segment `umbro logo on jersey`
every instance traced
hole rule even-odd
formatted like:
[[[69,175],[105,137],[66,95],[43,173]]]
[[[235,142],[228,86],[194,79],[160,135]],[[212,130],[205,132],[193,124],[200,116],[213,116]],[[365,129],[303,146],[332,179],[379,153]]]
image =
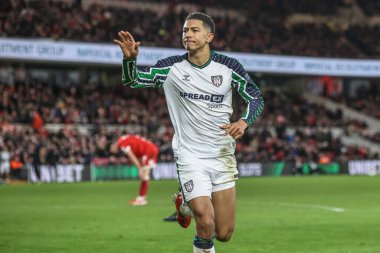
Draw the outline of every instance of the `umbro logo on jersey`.
[[[186,74],[184,74],[182,80],[185,81],[190,81],[190,75]]]
[[[222,75],[219,75],[215,76],[211,76],[211,80],[213,84],[217,87],[218,87],[222,84],[223,80],[223,76]]]

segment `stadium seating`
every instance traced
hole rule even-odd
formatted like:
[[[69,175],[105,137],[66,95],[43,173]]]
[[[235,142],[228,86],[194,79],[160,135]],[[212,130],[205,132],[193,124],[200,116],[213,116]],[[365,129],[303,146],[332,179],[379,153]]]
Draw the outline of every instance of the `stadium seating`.
[[[125,2],[121,1],[16,1],[4,0],[0,6],[0,37],[64,40],[111,44],[118,31],[129,29],[144,46],[182,48],[180,39],[182,23],[189,9],[200,8],[213,14],[217,27],[217,34],[212,47],[216,50],[273,54],[344,58],[378,58],[380,51],[375,34],[379,34],[379,26],[372,17],[378,14],[376,2],[369,5],[366,0],[318,2],[318,9],[315,2],[304,0],[282,1],[278,0],[264,1],[170,1],[165,4],[154,1]],[[160,161],[174,161],[170,142],[173,132],[163,95],[157,90],[140,90],[126,89],[121,85],[110,85],[100,81],[72,81],[64,71],[59,81],[30,74],[27,70],[31,65],[2,63],[0,67],[0,126],[1,140],[11,149],[12,155],[30,163],[90,163],[93,157],[110,157],[109,147],[116,137],[124,132],[131,132],[145,136],[160,146]],[[263,161],[293,161],[297,159],[318,161],[327,156],[330,160],[343,161],[354,159],[379,159],[379,154],[364,146],[347,144],[343,141],[354,134],[374,143],[379,142],[379,132],[368,128],[368,124],[360,119],[344,117],[341,110],[333,110],[307,100],[304,96],[274,89],[263,89],[265,98],[265,112],[237,145],[237,159],[242,162]],[[370,88],[360,89],[354,97],[344,94],[330,96],[334,101],[379,120],[379,83],[375,80]],[[246,107],[240,99],[235,98],[233,121],[241,114]],[[342,23],[338,16],[348,16],[354,13],[358,14],[358,19],[353,22]],[[22,148],[18,143],[26,143]]]
[[[172,161],[173,157],[170,142],[173,132],[166,106],[161,106],[165,103],[162,94],[155,90],[138,91],[121,87],[106,88],[102,86],[92,87],[88,84],[83,84],[77,87],[59,88],[37,82],[31,86],[26,82],[10,86],[1,83],[0,88],[3,98],[0,108],[2,122],[1,131],[4,140],[10,144],[13,152],[30,161],[39,156],[41,148],[48,149],[42,154],[47,156],[49,152],[55,152],[59,154],[58,161],[63,164],[72,162],[89,163],[92,157],[110,157],[109,147],[123,131],[142,134],[157,143],[160,147],[160,161]],[[247,133],[242,141],[238,146],[238,161],[276,161],[283,160],[290,161],[296,156],[306,159],[328,153],[331,159],[344,160],[362,158],[372,158],[379,155],[371,153],[363,147],[347,146],[343,155],[341,151],[344,146],[339,139],[347,129],[356,129],[360,131],[367,128],[365,123],[351,119],[343,119],[341,111],[330,111],[321,105],[310,103],[301,96],[288,93],[269,90],[264,92],[266,106],[263,115]],[[237,112],[233,115],[236,117],[241,114],[245,107],[241,99],[235,97]],[[44,126],[36,126],[36,116],[41,118]],[[17,145],[20,140],[29,146],[26,150]],[[148,98],[153,96],[160,98],[153,100]],[[38,160],[48,161],[47,157]],[[132,108],[141,108],[136,111]]]
[[[188,13],[188,9],[195,9],[201,5],[215,15],[215,21],[218,27],[215,41],[213,47],[217,50],[279,54],[353,58],[369,58],[378,56],[380,52],[377,41],[371,34],[378,33],[380,25],[372,20],[370,16],[365,16],[368,4],[355,4],[340,0],[322,3],[316,3],[309,1],[255,1],[203,1],[189,6],[189,1],[181,1],[171,2],[167,4],[130,2],[126,5],[121,2],[96,1],[88,6],[76,1],[15,1],[11,4],[9,0],[4,0],[0,11],[8,14],[1,16],[1,26],[0,35],[4,37],[47,38],[58,40],[65,40],[91,42],[104,42],[111,43],[119,30],[130,29],[137,39],[142,41],[142,45],[162,47],[183,47],[180,38],[182,22]],[[357,15],[361,17],[351,24],[336,17],[338,13],[346,16],[346,20],[351,20],[349,15]],[[229,6],[229,8],[218,9],[218,6]]]

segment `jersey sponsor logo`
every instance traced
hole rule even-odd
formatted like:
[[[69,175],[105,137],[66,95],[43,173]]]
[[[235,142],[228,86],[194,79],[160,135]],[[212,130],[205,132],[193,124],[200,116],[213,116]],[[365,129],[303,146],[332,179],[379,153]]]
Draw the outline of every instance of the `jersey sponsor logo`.
[[[210,101],[210,102],[221,103],[222,103],[224,96],[225,95],[212,95]]]
[[[209,101],[215,103],[222,103],[224,98],[224,95],[217,95],[213,94],[209,95],[205,94],[199,94],[193,93],[179,92],[180,97],[189,99],[194,100],[200,100]]]
[[[192,191],[194,187],[193,180],[191,180],[187,182],[185,184],[184,182],[184,187],[187,192],[191,192]]]
[[[208,103],[207,105],[209,109],[212,109],[223,108],[223,104],[217,103]]]
[[[222,75],[218,75],[216,76],[211,76],[211,80],[214,86],[215,85],[217,87],[218,87],[222,84],[223,80],[223,76]]]

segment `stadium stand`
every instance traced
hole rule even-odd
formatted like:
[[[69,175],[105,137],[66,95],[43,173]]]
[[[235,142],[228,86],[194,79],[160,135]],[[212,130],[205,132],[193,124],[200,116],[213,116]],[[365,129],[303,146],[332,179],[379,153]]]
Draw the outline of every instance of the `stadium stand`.
[[[356,1],[362,10],[364,11],[366,15],[371,16],[379,15],[380,13],[380,3],[377,1],[372,1],[358,0]]]
[[[59,162],[65,164],[71,162],[90,162],[90,156],[109,157],[109,145],[124,131],[133,131],[148,137],[156,142],[161,148],[160,161],[169,161],[173,159],[170,144],[173,131],[162,95],[157,91],[148,89],[143,92],[117,86],[110,88],[85,84],[76,87],[60,88],[35,81],[35,83],[26,81],[12,86],[1,84],[0,90],[3,95],[0,103],[2,122],[2,135],[5,141],[11,143],[12,150],[19,155],[23,151],[16,145],[20,138],[31,146],[25,154],[21,155],[27,160],[31,160],[42,146],[59,153]],[[297,155],[305,158],[310,156],[328,153],[331,160],[335,159],[343,161],[360,158],[373,158],[378,155],[372,153],[364,147],[344,146],[338,138],[350,129],[354,129],[357,133],[367,128],[365,122],[361,122],[354,119],[344,119],[340,110],[331,111],[320,105],[308,102],[304,97],[281,91],[268,90],[264,92],[266,107],[262,116],[248,132],[238,148],[238,158],[242,161],[266,161],[291,160]],[[236,104],[237,111],[234,115],[241,115],[244,103]],[[75,127],[78,123],[83,127],[82,133]],[[37,120],[43,121],[42,125],[38,125]],[[148,97],[156,97],[160,99],[152,100]],[[47,129],[49,125],[59,127]],[[342,154],[343,146],[347,151]],[[132,108],[141,108],[136,111]],[[96,147],[92,151],[90,147]]]
[[[321,57],[366,58],[378,56],[379,51],[374,34],[379,31],[379,24],[371,22],[370,18],[363,15],[362,19],[346,23],[353,11],[360,8],[351,1],[336,1],[321,3],[313,3],[309,1],[288,1],[284,3],[280,1],[233,1],[231,9],[214,9],[218,6],[230,6],[226,1],[206,1],[198,6],[217,6],[209,9],[211,13],[217,13],[215,19],[218,29],[214,49],[218,50],[277,54],[317,56]],[[182,47],[179,34],[181,30],[182,22],[190,7],[186,1],[176,1],[160,6],[160,11],[157,11],[157,3],[125,5],[120,1],[16,1],[4,0],[1,9],[1,37],[46,38],[61,40],[92,42],[112,42],[118,31],[130,27],[137,40],[142,40],[142,45],[162,47]],[[342,12],[346,17],[344,21],[334,16]],[[236,8],[242,9],[239,16],[234,12]],[[193,2],[192,9],[197,6]]]
[[[17,38],[48,39],[64,41],[111,43],[117,32],[130,27],[137,40],[142,39],[142,46],[181,48],[180,34],[183,20],[188,11],[199,8],[214,14],[218,30],[212,49],[226,51],[286,55],[343,58],[378,58],[380,51],[377,36],[370,36],[379,33],[380,23],[373,18],[379,14],[376,2],[339,0],[326,2],[273,0],[267,1],[167,1],[163,4],[156,1],[125,2],[121,1],[42,1],[4,0],[0,5],[0,37]],[[77,163],[90,164],[93,157],[110,157],[109,146],[122,132],[131,132],[151,138],[160,148],[160,162],[174,161],[170,143],[173,132],[163,95],[157,90],[140,90],[126,89],[118,82],[107,82],[98,77],[90,77],[94,71],[92,67],[72,66],[56,66],[63,68],[61,76],[56,78],[46,77],[46,72],[37,70],[46,68],[43,64],[11,62],[1,62],[0,67],[0,143],[11,150],[12,159],[33,164],[66,164]],[[337,94],[325,94],[321,92],[316,95],[339,103],[339,109],[333,109],[311,100],[303,92],[312,92],[306,88],[289,93],[285,84],[289,78],[254,75],[263,90],[265,98],[265,112],[237,145],[237,157],[240,162],[312,161],[316,163],[330,161],[345,162],[356,159],[379,159],[380,151],[372,147],[379,144],[379,129],[373,129],[371,124],[361,118],[344,113],[348,108],[379,122],[380,86],[378,79],[368,79],[353,92],[342,91]],[[234,99],[236,109],[233,117],[240,115],[245,106],[238,99]],[[72,78],[70,67],[86,77]],[[107,75],[119,76],[119,71],[106,69]],[[349,86],[350,78],[340,78]],[[356,18],[349,18],[352,13],[357,14]],[[47,71],[51,73],[56,69],[52,68]]]

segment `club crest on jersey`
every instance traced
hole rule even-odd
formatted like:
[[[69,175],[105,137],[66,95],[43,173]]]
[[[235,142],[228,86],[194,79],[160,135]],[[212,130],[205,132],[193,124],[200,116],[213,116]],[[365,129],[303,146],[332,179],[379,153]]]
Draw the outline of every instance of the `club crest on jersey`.
[[[191,192],[192,191],[194,186],[193,181],[194,180],[191,180],[189,181],[185,183],[184,182],[184,187],[187,192]]]
[[[211,80],[213,84],[217,87],[218,87],[222,84],[223,80],[223,76],[222,75],[219,75],[215,76],[211,76]]]

